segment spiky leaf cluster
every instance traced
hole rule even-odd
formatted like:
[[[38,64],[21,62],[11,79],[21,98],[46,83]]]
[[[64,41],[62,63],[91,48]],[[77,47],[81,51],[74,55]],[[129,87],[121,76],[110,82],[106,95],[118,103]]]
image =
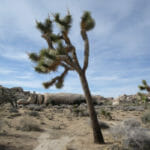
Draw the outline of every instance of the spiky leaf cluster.
[[[60,25],[62,33],[63,32],[68,32],[71,27],[72,19],[72,17],[69,12],[68,15],[67,14],[64,18],[60,18],[60,14],[58,13],[57,12],[54,16],[55,22],[59,25]]]
[[[146,80],[142,80],[142,84],[144,85],[139,85],[139,89],[142,90],[147,90],[145,91],[150,92],[150,87],[147,83]]]
[[[35,62],[36,62],[40,59],[38,55],[35,53],[32,53],[28,54],[30,59]]]
[[[48,33],[52,33],[52,20],[51,22],[50,18],[47,18],[44,23],[36,21],[36,26],[43,34]]]
[[[49,49],[42,49],[39,54],[39,55],[34,53],[30,53],[29,56],[29,57],[32,61],[36,62],[37,66],[36,64],[35,71],[36,71],[40,73],[47,73],[52,71],[56,71],[60,63],[60,60],[56,57],[59,56],[57,50]]]
[[[95,24],[95,22],[93,18],[92,18],[90,13],[91,12],[85,11],[81,19],[81,24],[80,25],[82,30],[88,31],[94,28]]]

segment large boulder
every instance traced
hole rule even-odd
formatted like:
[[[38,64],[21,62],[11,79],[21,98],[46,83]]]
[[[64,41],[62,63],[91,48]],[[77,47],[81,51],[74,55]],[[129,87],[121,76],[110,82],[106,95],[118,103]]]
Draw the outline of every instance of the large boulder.
[[[27,100],[23,99],[19,99],[18,101],[17,99],[17,104],[20,105],[28,105],[29,103]]]
[[[31,94],[27,100],[28,103],[31,104],[37,104],[37,96],[34,92],[33,94]]]
[[[44,104],[48,105],[49,104],[57,105],[62,104],[78,104],[85,103],[85,99],[83,95],[79,94],[65,93],[59,93],[55,94],[45,93],[44,96]]]
[[[52,93],[54,94],[49,93],[45,93],[44,96],[44,104],[48,105],[49,104],[59,105],[60,104],[68,104],[72,105],[73,104],[77,104],[86,103],[86,101],[85,97],[81,94],[65,93],[54,93],[56,94]],[[94,104],[103,104],[106,99],[107,101],[107,99],[99,95],[92,95],[93,100]]]

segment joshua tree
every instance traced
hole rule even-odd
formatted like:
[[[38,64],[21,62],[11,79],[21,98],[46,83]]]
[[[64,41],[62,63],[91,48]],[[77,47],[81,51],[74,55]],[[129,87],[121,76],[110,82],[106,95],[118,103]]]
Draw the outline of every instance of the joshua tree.
[[[71,27],[72,21],[72,17],[68,11],[68,14],[63,18],[61,18],[59,13],[54,14],[53,16],[53,20],[48,17],[43,23],[41,22],[36,21],[36,25],[37,27],[41,32],[42,36],[46,41],[48,45],[48,48],[43,48],[45,49],[40,50],[39,54],[33,53],[29,53],[29,58],[36,63],[35,70],[36,71],[40,73],[46,73],[55,72],[58,68],[62,67],[64,70],[60,76],[57,76],[50,81],[43,83],[44,87],[47,88],[55,84],[56,88],[61,88],[63,85],[64,80],[66,76],[69,71],[76,71],[79,76],[82,86],[86,100],[88,105],[89,113],[93,130],[94,142],[97,143],[104,143],[103,135],[102,135],[100,127],[98,122],[97,115],[95,111],[91,94],[86,77],[86,71],[88,67],[89,59],[89,42],[87,34],[87,32],[94,28],[95,24],[94,20],[91,16],[90,12],[86,11],[81,18],[80,29],[81,27],[81,35],[84,42],[84,60],[83,67],[80,66],[76,53],[76,49],[74,45],[72,43],[68,35]],[[60,30],[59,34],[55,34],[53,31],[53,27],[52,26],[54,22],[60,26]]]
[[[146,90],[149,94],[150,92],[150,87],[147,83],[146,80],[142,80],[142,84],[144,85],[140,85],[138,86],[141,91]],[[148,98],[145,94],[139,92],[138,94],[140,97],[140,98],[144,103],[145,104],[145,108],[147,108],[147,104]]]
[[[150,87],[147,83],[146,80],[142,80],[142,84],[144,85],[139,85],[139,89],[142,90],[147,90],[145,91],[150,92]]]

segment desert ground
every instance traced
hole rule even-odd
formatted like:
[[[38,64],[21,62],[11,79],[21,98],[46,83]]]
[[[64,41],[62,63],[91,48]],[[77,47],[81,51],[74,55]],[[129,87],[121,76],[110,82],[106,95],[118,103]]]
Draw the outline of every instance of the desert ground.
[[[140,106],[128,104],[123,105],[113,106],[111,104],[99,105],[95,106],[98,118],[104,125],[102,132],[104,136],[105,141],[105,145],[94,144],[93,141],[92,130],[90,124],[90,120],[88,115],[87,108],[86,104],[74,105],[65,105],[55,106],[51,105],[47,106],[41,105],[43,106],[34,105],[24,106],[20,106],[17,110],[12,108],[9,104],[5,104],[0,107],[0,150],[122,150],[123,140],[121,139],[127,138],[126,132],[130,132],[129,129],[133,131],[134,127],[146,130],[148,134],[150,125],[142,122],[141,118],[148,110],[141,105]],[[133,127],[126,128],[124,125],[123,129],[128,130],[123,132],[122,127],[125,120]]]

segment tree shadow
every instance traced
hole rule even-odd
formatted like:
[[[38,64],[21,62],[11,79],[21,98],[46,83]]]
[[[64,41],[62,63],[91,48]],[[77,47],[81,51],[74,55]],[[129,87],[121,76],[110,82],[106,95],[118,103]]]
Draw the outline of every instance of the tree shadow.
[[[12,146],[0,145],[0,150],[15,150],[15,147]]]

